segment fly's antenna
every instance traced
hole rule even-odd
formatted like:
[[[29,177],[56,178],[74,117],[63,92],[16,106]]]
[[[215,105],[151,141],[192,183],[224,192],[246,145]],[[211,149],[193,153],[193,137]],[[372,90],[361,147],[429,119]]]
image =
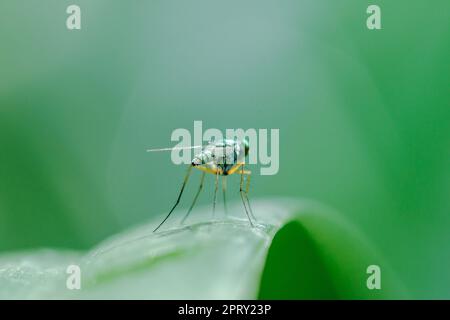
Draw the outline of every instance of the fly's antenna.
[[[190,146],[188,147],[175,147],[151,149],[148,149],[145,151],[150,152],[157,152],[166,151],[179,150],[194,149],[199,148],[203,148],[203,146]]]

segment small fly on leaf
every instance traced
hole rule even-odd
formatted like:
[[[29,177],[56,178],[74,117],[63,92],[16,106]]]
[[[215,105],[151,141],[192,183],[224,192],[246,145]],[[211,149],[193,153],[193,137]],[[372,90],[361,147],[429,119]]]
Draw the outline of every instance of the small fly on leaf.
[[[193,168],[202,171],[200,185],[191,205],[181,222],[182,223],[186,220],[192,210],[203,187],[203,184],[206,173],[215,174],[215,185],[213,203],[213,216],[215,212],[216,202],[219,180],[220,175],[222,178],[222,188],[225,211],[226,213],[226,176],[236,173],[241,175],[240,180],[240,193],[245,211],[251,226],[253,227],[252,217],[255,221],[256,219],[253,214],[248,197],[251,171],[245,169],[245,159],[248,155],[249,151],[249,143],[247,139],[240,141],[227,139],[223,139],[216,142],[212,142],[205,146],[182,147],[155,149],[149,149],[148,152],[163,151],[168,151],[180,149],[192,149],[201,148],[201,151],[195,155],[190,164],[177,199],[175,203],[168,214],[154,230],[153,232],[157,231],[167,220],[179,203]],[[244,175],[247,181],[244,182]]]

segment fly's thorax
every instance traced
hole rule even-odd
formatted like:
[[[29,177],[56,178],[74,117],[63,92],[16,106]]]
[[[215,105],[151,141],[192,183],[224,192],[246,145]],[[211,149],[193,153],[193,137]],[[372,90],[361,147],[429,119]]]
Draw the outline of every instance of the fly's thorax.
[[[223,140],[215,145],[214,152],[216,163],[222,167],[226,167],[229,165],[234,165],[238,163],[242,163],[245,158],[245,153],[244,146],[240,142],[233,140]]]

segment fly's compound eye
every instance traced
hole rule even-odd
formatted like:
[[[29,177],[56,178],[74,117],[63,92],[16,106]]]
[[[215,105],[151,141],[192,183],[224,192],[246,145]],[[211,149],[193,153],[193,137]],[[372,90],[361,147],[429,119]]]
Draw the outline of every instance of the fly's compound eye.
[[[191,163],[193,166],[197,166],[201,165],[202,161],[202,160],[198,158],[194,158]]]

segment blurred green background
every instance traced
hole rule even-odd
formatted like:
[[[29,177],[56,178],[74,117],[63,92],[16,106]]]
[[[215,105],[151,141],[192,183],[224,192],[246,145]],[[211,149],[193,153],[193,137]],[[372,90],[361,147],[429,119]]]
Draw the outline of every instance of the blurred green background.
[[[169,153],[149,154],[144,151],[150,147],[171,146],[170,135],[175,128],[193,129],[193,120],[203,120],[204,128],[280,128],[280,172],[273,176],[253,176],[251,198],[278,195],[316,199],[337,209],[365,233],[393,266],[414,298],[450,298],[450,202],[449,21],[450,3],[446,1],[277,1],[109,1],[103,0],[45,1],[6,0],[0,3],[0,248],[2,252],[41,247],[85,249],[114,233],[167,211],[175,200],[186,168],[172,164]],[[65,26],[67,5],[78,4],[82,11],[82,31],[68,31]],[[371,31],[366,28],[366,9],[369,4],[379,4],[382,14],[382,30]],[[205,193],[198,202],[210,204],[212,180],[208,180]],[[238,179],[229,180],[230,198],[238,198]],[[190,199],[198,182],[192,178],[192,185],[184,199]]]

